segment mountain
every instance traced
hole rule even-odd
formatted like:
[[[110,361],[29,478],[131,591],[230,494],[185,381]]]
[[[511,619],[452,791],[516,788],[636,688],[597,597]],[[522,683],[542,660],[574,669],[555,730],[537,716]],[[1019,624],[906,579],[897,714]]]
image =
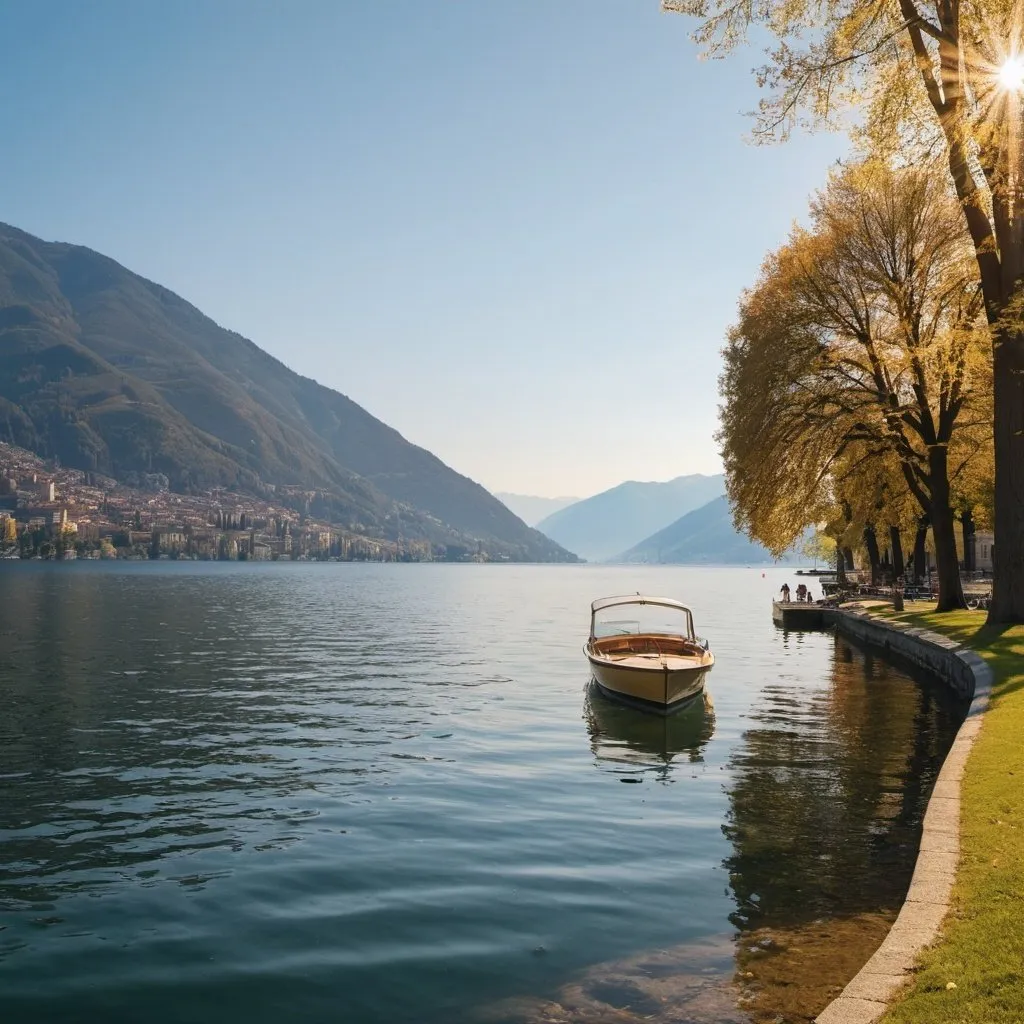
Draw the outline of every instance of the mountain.
[[[624,553],[618,560],[629,562],[700,564],[764,563],[773,561],[771,554],[761,545],[753,543],[734,529],[727,498],[723,495],[685,515]]]
[[[224,487],[263,494],[274,488],[306,488],[321,514],[366,535],[416,537],[514,559],[565,560],[573,556],[524,523],[480,485],[458,473],[341,394],[297,374],[245,338],[221,327],[174,293],[129,271],[114,261],[82,246],[47,242],[0,223],[0,439],[72,466],[130,482],[147,474],[164,474],[173,490],[194,492]]]
[[[721,474],[712,476],[693,474],[661,483],[629,481],[572,505],[547,517],[537,524],[539,530],[561,545],[590,560],[598,561],[613,558],[693,509],[724,493],[724,478]]]
[[[530,526],[535,526],[546,517],[580,500],[576,497],[560,497],[552,498],[517,494],[505,492],[495,492],[495,496],[516,515]]]

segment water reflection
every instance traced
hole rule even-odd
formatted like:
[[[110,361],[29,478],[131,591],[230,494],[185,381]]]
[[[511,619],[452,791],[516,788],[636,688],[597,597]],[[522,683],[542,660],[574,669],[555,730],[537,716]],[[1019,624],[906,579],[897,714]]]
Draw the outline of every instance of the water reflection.
[[[698,582],[721,627],[713,713],[698,706],[664,720],[588,695],[581,732],[579,613],[594,593],[637,589],[664,589],[656,570],[594,568],[282,566],[5,566],[0,573],[0,989],[10,1020],[100,1020],[113,1024],[215,1021],[225,1005],[252,1024],[274,1024],[290,1014],[315,1024],[343,1019],[394,1024],[455,1024],[492,999],[535,995],[536,1020],[744,1022],[773,1007],[767,964],[797,991],[849,950],[838,927],[877,930],[899,894],[878,889],[912,863],[917,822],[952,722],[943,698],[822,634],[777,641],[762,601],[737,572],[710,571]],[[803,972],[785,957],[795,948],[805,958]],[[521,1002],[508,1019],[535,1019]]]
[[[643,768],[658,768],[665,779],[669,776],[673,759],[683,757],[687,763],[702,762],[704,750],[713,735],[715,722],[713,703],[706,693],[688,707],[668,716],[644,712],[619,704],[603,695],[592,681],[588,686],[584,706],[584,715],[593,754],[598,760]]]
[[[911,879],[927,797],[965,710],[964,704],[928,678],[915,678],[838,638],[832,649],[824,680],[781,673],[761,688],[749,714],[749,725],[727,760],[729,805],[722,831],[732,848],[724,863],[733,900],[732,969],[710,955],[714,947],[670,946],[596,965],[560,989],[554,999],[513,1006],[502,1020],[533,1024],[554,1020],[588,1024],[689,1021],[693,1024],[770,1024],[810,1024],[877,948],[895,918]],[[668,770],[679,754],[689,762],[702,761],[714,728],[713,710],[699,707],[673,719],[647,715],[611,702],[595,689],[586,696],[585,713],[594,755],[602,760]]]
[[[926,679],[914,680],[875,657],[837,639],[827,687],[812,690],[781,678],[764,687],[763,698],[729,764],[734,777],[724,831],[734,850],[724,862],[736,904],[729,918],[738,929],[737,966],[756,1019],[810,1021],[852,976],[884,937],[904,898],[914,866],[923,815],[934,780],[964,712],[964,706],[945,689]]]

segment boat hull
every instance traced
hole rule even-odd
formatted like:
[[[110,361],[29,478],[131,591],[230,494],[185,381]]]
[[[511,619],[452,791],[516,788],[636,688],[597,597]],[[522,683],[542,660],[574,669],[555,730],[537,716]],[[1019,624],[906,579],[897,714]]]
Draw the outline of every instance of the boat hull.
[[[713,658],[709,653],[703,661],[682,667],[672,668],[663,663],[647,667],[627,666],[587,653],[594,679],[600,690],[612,699],[661,713],[671,713],[690,704],[693,699],[703,694],[705,678],[713,663]]]

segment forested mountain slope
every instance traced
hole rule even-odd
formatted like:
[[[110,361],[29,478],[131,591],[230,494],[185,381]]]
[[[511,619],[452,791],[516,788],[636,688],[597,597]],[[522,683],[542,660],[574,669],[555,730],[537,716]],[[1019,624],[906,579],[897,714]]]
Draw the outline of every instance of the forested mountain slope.
[[[177,295],[85,247],[43,241],[17,229],[0,224],[0,438],[73,466],[121,478],[142,473],[165,473],[175,490],[194,491],[220,486],[259,491],[270,485],[295,485],[321,491],[337,520],[444,540],[485,543],[508,557],[544,560],[568,558],[568,552],[527,526],[479,484],[461,475],[339,393],[299,375],[243,337],[221,327]]]

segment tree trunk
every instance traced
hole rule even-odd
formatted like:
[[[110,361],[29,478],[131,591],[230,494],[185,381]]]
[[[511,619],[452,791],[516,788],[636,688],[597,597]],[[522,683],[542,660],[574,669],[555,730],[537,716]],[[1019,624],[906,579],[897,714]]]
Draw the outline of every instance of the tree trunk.
[[[846,564],[846,568],[853,572],[856,567],[852,550],[850,547],[845,547],[841,549]]]
[[[938,581],[938,600],[936,611],[947,611],[966,607],[960,578],[959,561],[956,548],[954,528],[954,518],[951,508],[933,509],[932,524],[936,553],[936,566]]]
[[[870,564],[871,580],[872,587],[878,585],[879,567],[879,551],[875,531],[873,526],[867,526],[864,530],[863,536]]]
[[[993,328],[995,491],[993,565],[993,590],[988,623],[1024,623],[1024,335],[1004,333]]]
[[[890,546],[892,554],[893,572],[897,580],[905,574],[905,562],[902,547],[900,531],[897,526],[890,526],[889,530],[890,536]]]
[[[961,519],[963,535],[963,563],[964,571],[968,573],[975,572],[977,564],[976,557],[976,540],[975,536],[976,530],[972,512],[969,508],[961,513]]]
[[[924,579],[927,571],[926,550],[926,542],[929,522],[927,516],[922,516],[919,520],[915,539],[913,556],[914,568],[914,582],[920,584]]]
[[[948,448],[944,445],[934,445],[929,448],[929,481],[932,499],[930,513],[934,541],[938,582],[938,600],[936,611],[942,612],[966,607],[961,583],[959,561],[955,540],[954,517],[949,498],[948,465]]]

